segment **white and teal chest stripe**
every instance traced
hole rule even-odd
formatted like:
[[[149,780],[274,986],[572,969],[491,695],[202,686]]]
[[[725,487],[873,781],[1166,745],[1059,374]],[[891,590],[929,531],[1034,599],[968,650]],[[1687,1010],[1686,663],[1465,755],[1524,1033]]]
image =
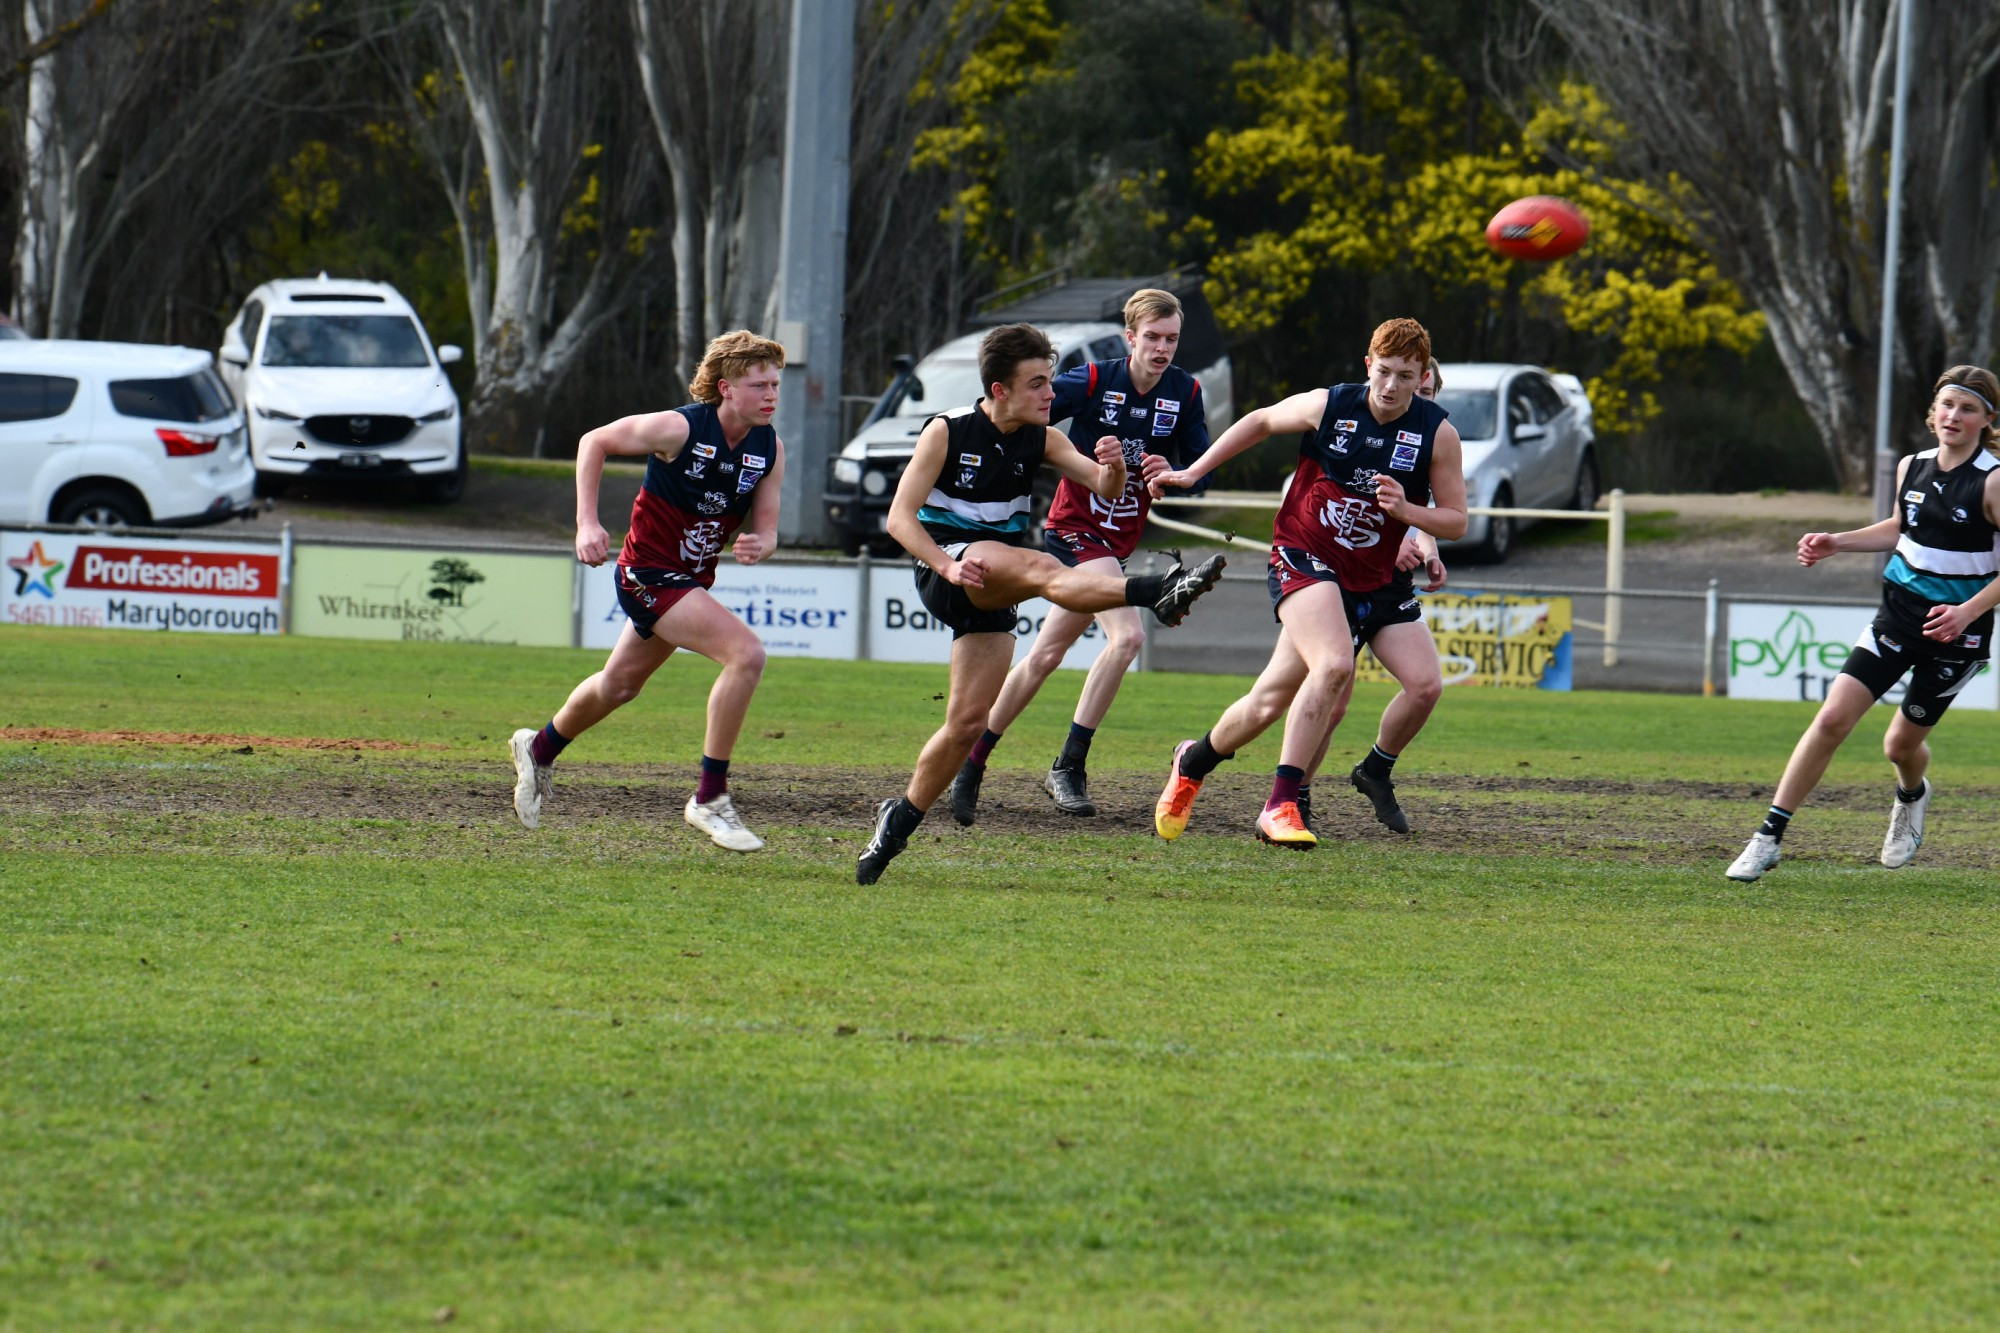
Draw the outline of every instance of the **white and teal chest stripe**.
[[[1884,579],[1938,603],[1953,604],[1965,601],[1991,582],[2000,571],[2000,534],[1980,550],[1944,549],[1922,543],[1910,529],[1926,525],[1905,521],[1895,551],[1884,570]],[[1982,452],[1967,464],[1981,476],[2000,464],[2000,460]],[[1920,460],[1935,459],[1935,450],[1915,456]],[[1977,517],[1983,525],[1984,515]]]
[[[977,501],[947,494],[935,486],[918,513],[919,522],[927,526],[978,532],[994,532],[1017,534],[1028,529],[1031,520],[1032,496],[1024,495],[1005,500]]]

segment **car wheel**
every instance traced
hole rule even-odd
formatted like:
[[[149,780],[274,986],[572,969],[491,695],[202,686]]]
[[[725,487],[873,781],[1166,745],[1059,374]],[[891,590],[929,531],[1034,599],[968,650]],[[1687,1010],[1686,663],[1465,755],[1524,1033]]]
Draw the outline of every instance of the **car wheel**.
[[[1489,515],[1485,538],[1473,548],[1472,555],[1475,560],[1485,563],[1501,563],[1507,558],[1514,546],[1518,531],[1518,521],[1512,515]],[[1510,487],[1503,485],[1496,490],[1491,504],[1492,508],[1511,508],[1514,503]]]
[[[439,504],[453,504],[462,498],[469,472],[469,461],[465,451],[461,434],[456,465],[450,471],[427,476],[419,479],[419,492],[426,501]]]
[[[52,514],[52,522],[98,529],[111,529],[143,525],[148,522],[149,516],[143,503],[128,493],[106,487],[88,487],[71,495]]]
[[[1596,508],[1600,492],[1600,482],[1593,451],[1586,449],[1579,464],[1575,485],[1570,505],[1573,510],[1590,511]]]

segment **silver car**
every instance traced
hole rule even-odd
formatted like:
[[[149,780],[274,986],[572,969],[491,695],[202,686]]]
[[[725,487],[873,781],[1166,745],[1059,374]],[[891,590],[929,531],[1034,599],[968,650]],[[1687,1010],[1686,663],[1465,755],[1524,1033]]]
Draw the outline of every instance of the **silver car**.
[[[1473,507],[1593,509],[1600,490],[1591,405],[1580,381],[1574,375],[1555,375],[1537,366],[1494,363],[1450,363],[1439,366],[1444,387],[1437,397],[1461,437],[1468,503]],[[1453,546],[1485,561],[1504,560],[1513,547],[1523,521],[1509,516],[1473,516],[1465,536]]]

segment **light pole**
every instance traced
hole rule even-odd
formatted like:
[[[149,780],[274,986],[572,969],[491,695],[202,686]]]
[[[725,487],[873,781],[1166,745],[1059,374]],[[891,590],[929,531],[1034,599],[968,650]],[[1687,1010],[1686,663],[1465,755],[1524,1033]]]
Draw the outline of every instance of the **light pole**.
[[[1894,476],[1898,456],[1891,442],[1891,418],[1902,200],[1904,180],[1908,84],[1910,75],[1913,11],[1917,0],[1899,0],[1896,73],[1892,121],[1891,164],[1883,261],[1883,281],[1873,479],[1873,508],[1876,521],[1888,517],[1894,510]]]

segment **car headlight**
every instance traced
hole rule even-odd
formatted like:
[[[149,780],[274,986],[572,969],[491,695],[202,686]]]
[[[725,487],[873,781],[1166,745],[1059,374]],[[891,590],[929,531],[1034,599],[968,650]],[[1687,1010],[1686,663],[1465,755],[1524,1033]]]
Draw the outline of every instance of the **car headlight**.
[[[861,465],[856,459],[840,458],[835,461],[833,469],[834,480],[841,485],[855,485],[861,480]]]
[[[304,419],[300,416],[265,405],[260,404],[255,407],[256,414],[264,419],[296,423]]]
[[[433,424],[451,419],[456,414],[456,404],[448,404],[441,409],[415,418],[415,425]]]
[[[861,489],[871,497],[883,495],[889,489],[889,479],[885,473],[875,470],[868,470],[861,479]]]

